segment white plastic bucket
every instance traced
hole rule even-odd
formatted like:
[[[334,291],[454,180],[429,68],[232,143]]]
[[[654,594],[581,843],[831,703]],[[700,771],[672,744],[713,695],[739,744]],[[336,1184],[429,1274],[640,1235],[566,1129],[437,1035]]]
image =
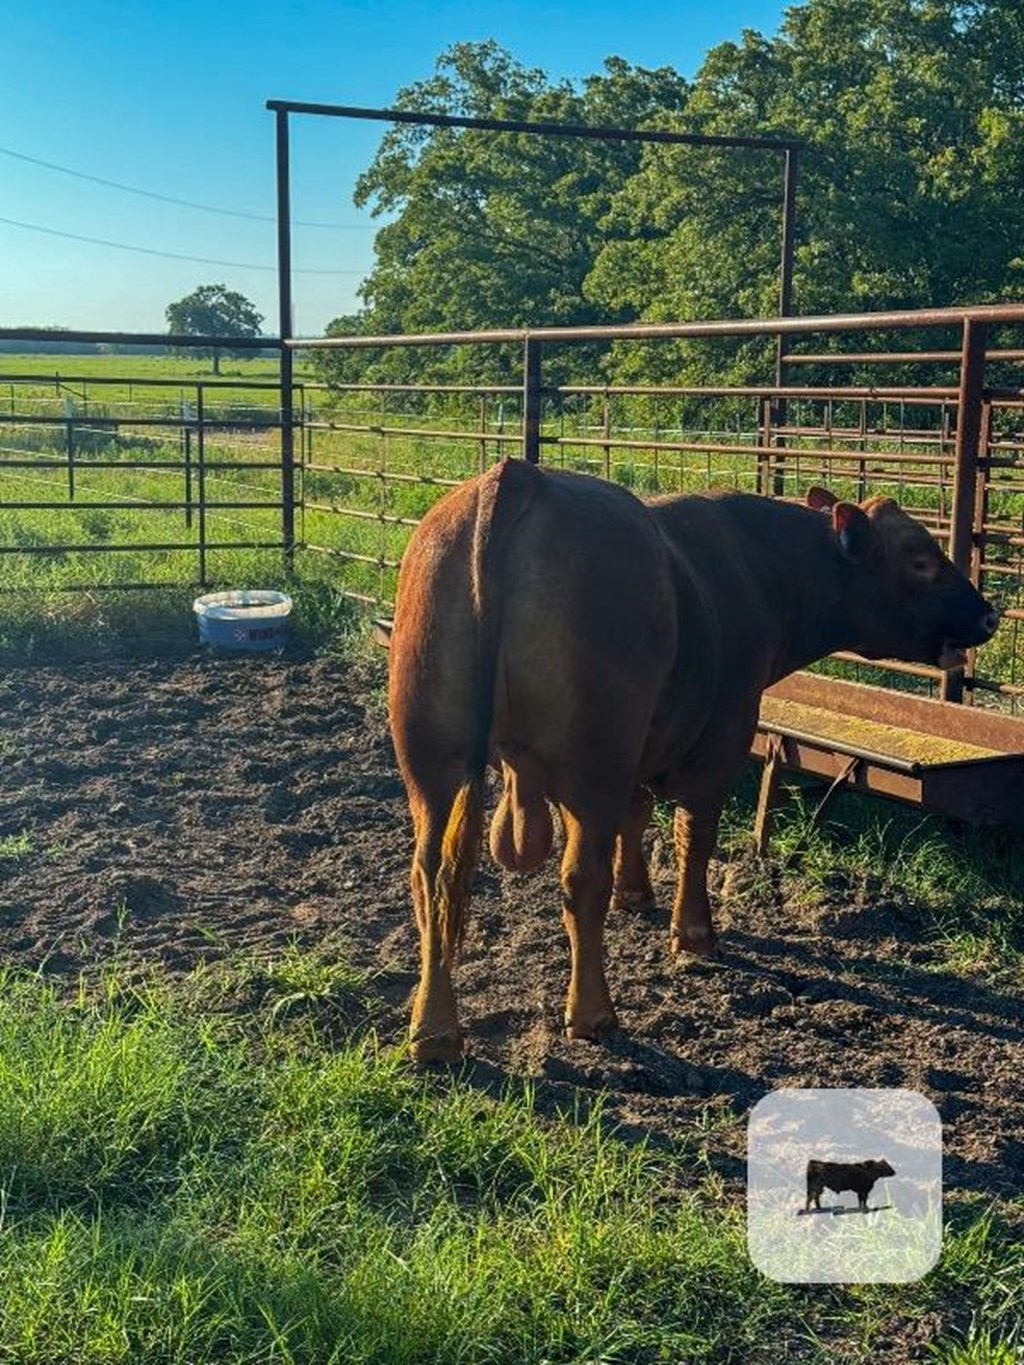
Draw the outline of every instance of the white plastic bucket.
[[[226,649],[256,651],[278,648],[287,643],[292,600],[287,594],[272,590],[237,590],[206,594],[194,600],[193,609],[196,614],[201,642]]]

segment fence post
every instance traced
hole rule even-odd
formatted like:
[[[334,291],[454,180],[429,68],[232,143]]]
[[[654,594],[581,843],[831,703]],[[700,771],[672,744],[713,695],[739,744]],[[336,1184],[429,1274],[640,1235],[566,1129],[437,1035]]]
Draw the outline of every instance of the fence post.
[[[299,517],[298,539],[301,544],[305,539],[305,497],[306,467],[312,460],[312,435],[311,424],[313,419],[308,398],[306,383],[303,381],[298,385],[300,406],[298,420],[299,432],[297,474],[297,493],[293,483],[293,522],[296,509]]]
[[[757,457],[757,492],[765,497],[771,494],[770,480],[772,430],[773,426],[773,399],[767,396],[759,403],[759,412]]]
[[[198,507],[198,534],[199,578],[201,587],[207,587],[206,542],[206,501],[205,478],[204,387],[200,382],[196,387],[197,461]]]
[[[796,203],[796,190],[798,167],[797,148],[786,148],[784,156],[784,171],[779,301],[779,317],[787,317],[791,314],[794,254],[794,238]],[[789,339],[787,333],[779,333],[776,342],[775,383],[777,387],[783,387],[786,378],[785,363],[789,347]],[[780,424],[784,424],[786,419],[784,414],[780,419]]]
[[[862,455],[866,455],[867,449],[867,402],[866,398],[860,398],[858,449]],[[864,501],[867,496],[867,462],[863,457],[858,463],[858,501]]]
[[[280,437],[282,492],[282,539],[286,571],[294,569],[295,536],[295,507],[293,353],[287,344],[293,333],[293,309],[291,273],[290,162],[288,111],[277,109],[275,123],[278,235]]]
[[[192,475],[191,430],[189,424],[193,417],[191,403],[186,399],[181,399],[184,475],[185,529],[191,529],[193,521],[192,508]]]
[[[74,398],[65,396],[64,401],[65,423],[65,440],[67,467],[69,501],[75,501],[74,441],[74,431],[73,422],[75,409]]]
[[[797,167],[797,148],[787,148],[784,157],[784,173],[779,305],[780,318],[791,315],[792,296]],[[775,386],[780,389],[786,384],[786,359],[789,349],[789,335],[781,331],[776,338]],[[785,496],[786,455],[779,455],[771,462],[774,471],[770,491],[775,496]],[[787,398],[775,395],[773,422],[777,428],[784,428],[788,422],[788,403]],[[775,449],[784,450],[787,444],[785,435],[777,435]]]
[[[982,582],[985,541],[985,531],[989,516],[989,493],[993,408],[990,398],[983,398],[979,436],[979,455],[976,465],[977,470],[972,525],[973,531],[971,548],[970,577],[973,584],[980,590]],[[977,648],[967,650],[967,658],[964,675],[973,685],[976,669]],[[973,704],[977,696],[973,686],[967,688],[967,701]]]
[[[966,574],[971,575],[974,543],[974,527],[984,392],[987,328],[986,323],[967,317],[963,323],[949,544],[949,554],[954,564]],[[940,692],[943,700],[958,702],[963,701],[965,669],[961,668],[945,672]]]
[[[606,386],[602,401],[602,434],[604,441],[602,446],[603,458],[603,475],[605,479],[610,480],[612,476],[611,445],[611,401]]]
[[[541,342],[528,336],[524,340],[523,416],[522,429],[523,445],[522,452],[523,458],[532,463],[538,463],[540,458],[541,413]]]
[[[989,515],[990,469],[990,445],[992,438],[993,407],[991,399],[985,398],[982,403],[973,522],[974,535],[972,539],[970,576],[973,584],[980,589],[984,554],[984,539],[983,534]]]

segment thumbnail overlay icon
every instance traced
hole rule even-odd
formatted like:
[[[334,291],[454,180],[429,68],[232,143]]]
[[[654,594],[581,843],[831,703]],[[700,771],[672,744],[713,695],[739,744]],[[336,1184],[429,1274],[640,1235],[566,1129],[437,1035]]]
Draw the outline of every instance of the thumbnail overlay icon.
[[[929,1100],[917,1092],[901,1089],[779,1089],[766,1096],[752,1109],[748,1126],[747,1234],[749,1255],[759,1270],[776,1281],[791,1283],[834,1283],[905,1282],[919,1279],[936,1263],[942,1248],[942,1141],[940,1116]]]

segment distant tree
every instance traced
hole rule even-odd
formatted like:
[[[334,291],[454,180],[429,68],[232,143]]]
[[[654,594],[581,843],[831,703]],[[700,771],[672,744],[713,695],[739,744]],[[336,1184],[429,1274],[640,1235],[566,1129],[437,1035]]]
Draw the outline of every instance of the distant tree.
[[[332,351],[314,350],[303,354],[319,378],[330,383],[357,382],[364,375],[368,362],[365,352],[353,352],[342,349]],[[364,331],[360,314],[344,314],[333,319],[326,325],[325,334],[330,337],[353,336]],[[296,360],[300,353],[296,352]]]
[[[165,314],[170,333],[212,336],[255,337],[260,336],[264,319],[251,302],[238,292],[229,290],[222,284],[201,285],[190,294],[168,306]],[[190,348],[179,350],[179,354],[196,354],[212,359],[213,372],[219,375],[221,353],[234,357],[242,357],[249,353],[244,349],[218,348]]]
[[[23,337],[0,340],[0,354],[56,354],[77,355],[96,354],[99,349],[95,343],[60,340],[61,339],[44,340],[38,337]],[[43,325],[35,324],[19,324],[25,331],[62,333],[71,329],[54,324]],[[16,324],[5,324],[13,328]]]

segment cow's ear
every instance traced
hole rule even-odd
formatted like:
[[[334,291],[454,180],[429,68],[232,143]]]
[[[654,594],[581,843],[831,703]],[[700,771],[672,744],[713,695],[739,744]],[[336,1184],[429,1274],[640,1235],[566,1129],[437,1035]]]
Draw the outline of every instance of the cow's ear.
[[[862,562],[871,555],[876,543],[875,533],[867,516],[855,503],[837,502],[832,510],[833,525],[844,553],[850,558]]]
[[[812,486],[808,491],[806,497],[806,505],[815,511],[824,512],[831,511],[838,501],[835,495],[829,490],[821,486]]]

